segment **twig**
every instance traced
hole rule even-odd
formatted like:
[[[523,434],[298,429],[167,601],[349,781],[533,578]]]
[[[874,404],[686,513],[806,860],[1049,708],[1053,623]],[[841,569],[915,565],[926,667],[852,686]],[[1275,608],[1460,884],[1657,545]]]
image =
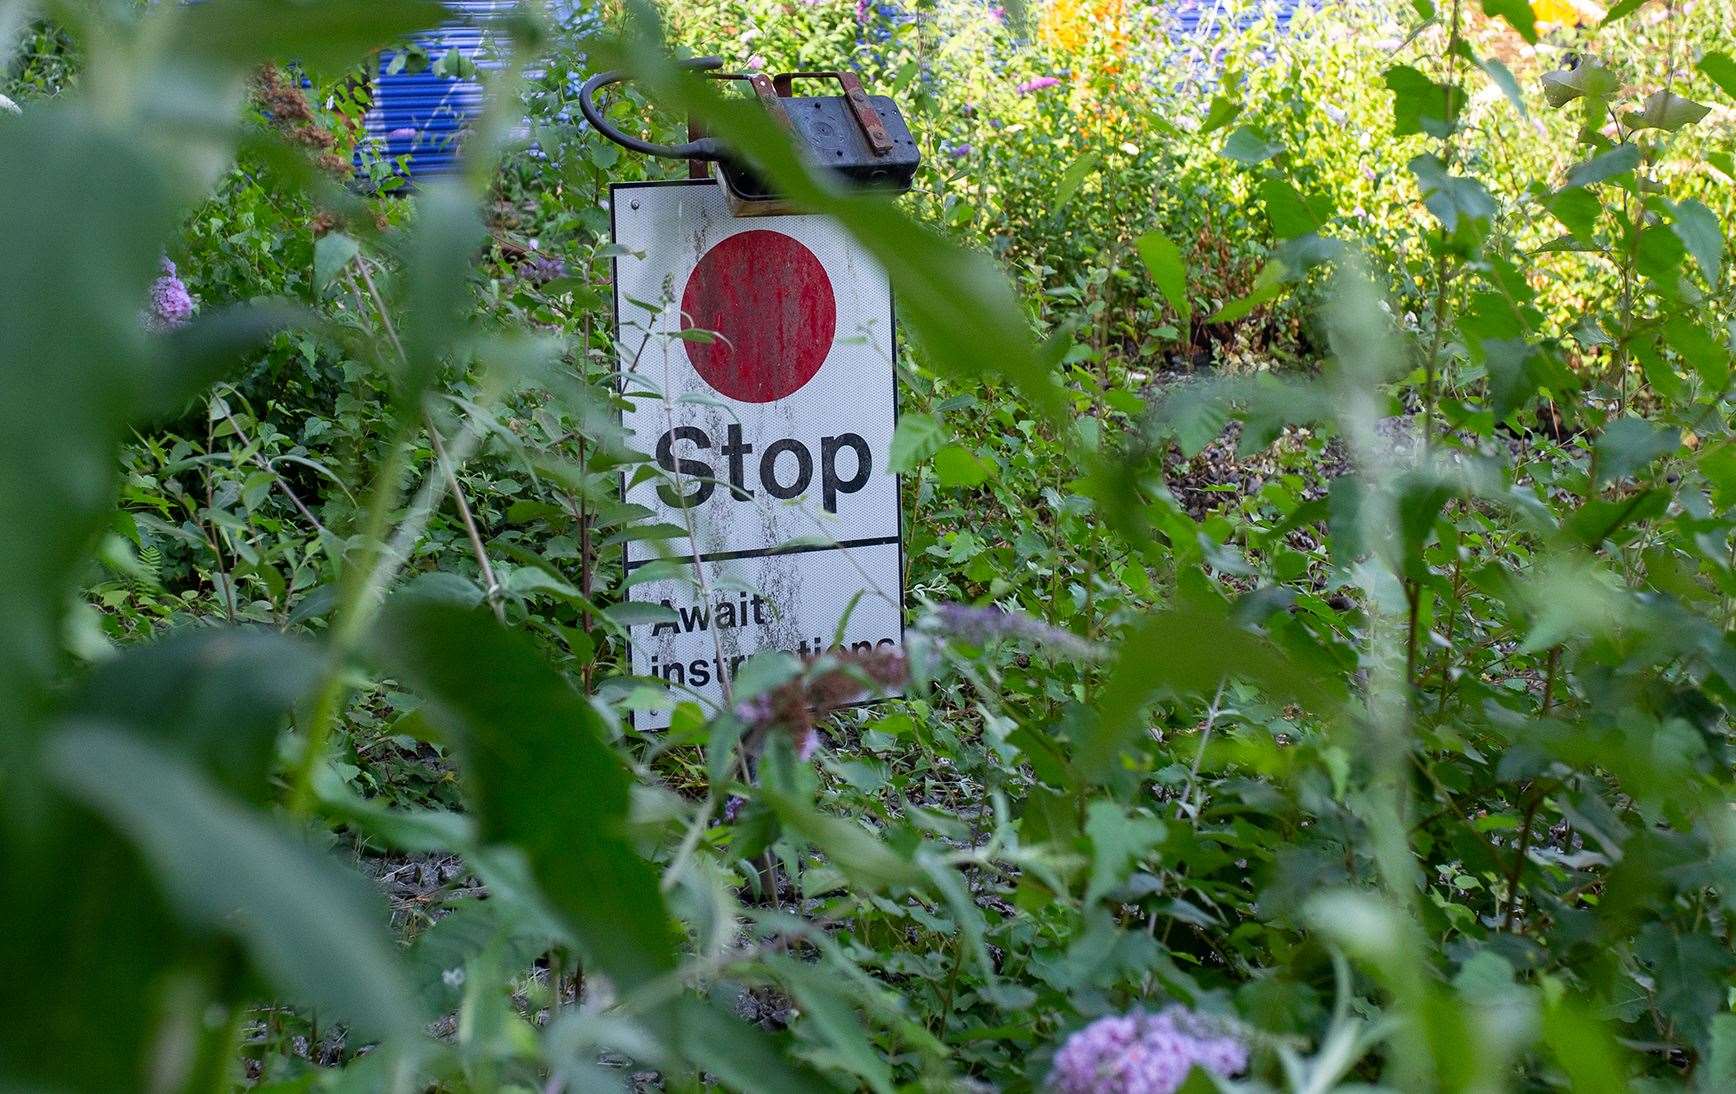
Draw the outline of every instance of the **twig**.
[[[221,543],[221,533],[212,516],[214,509],[214,493],[208,464],[201,470],[205,485],[205,497],[206,503],[204,516],[200,521],[200,527],[206,530],[207,540],[214,553],[217,569],[217,577],[221,582],[221,593],[227,621],[232,626],[238,621],[234,596],[234,580],[229,573]],[[207,454],[214,443],[214,432],[207,421]]]
[[[273,475],[275,485],[281,490],[299,513],[323,539],[331,534],[328,530],[301,500],[282,475],[257,450],[253,450],[240,425],[224,401],[218,401],[223,417],[249,450],[249,457],[254,464]]]
[[[1188,779],[1177,805],[1177,820],[1186,814],[1194,827],[1198,826],[1199,815],[1202,802],[1195,802],[1190,811],[1188,807],[1188,801],[1196,787],[1203,760],[1215,723],[1221,711],[1220,704],[1227,682],[1226,678],[1220,681],[1208,710],[1206,720]]]
[[[1436,713],[1437,718],[1444,714],[1451,689],[1451,674],[1456,626],[1461,586],[1462,557],[1455,557],[1446,627],[1445,642],[1441,673],[1441,682]]]
[[[433,449],[453,498],[460,518],[483,577],[486,598],[499,621],[505,623],[506,617],[501,596],[502,592],[469,506],[432,416],[425,414],[424,418]]]
[[[1518,891],[1528,856],[1534,817],[1545,796],[1540,789],[1530,794],[1523,816],[1520,838],[1514,863],[1509,873],[1506,905],[1502,930],[1512,932],[1517,912]]]
[[[1559,644],[1551,648],[1548,656],[1541,707],[1542,714],[1547,716],[1551,713],[1554,703],[1554,690],[1561,649]]]

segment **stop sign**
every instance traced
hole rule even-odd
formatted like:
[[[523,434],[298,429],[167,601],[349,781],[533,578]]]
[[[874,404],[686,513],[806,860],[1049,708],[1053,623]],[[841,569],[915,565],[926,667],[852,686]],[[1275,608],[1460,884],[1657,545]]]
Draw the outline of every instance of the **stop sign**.
[[[625,542],[630,600],[647,606],[629,617],[632,672],[664,681],[673,699],[634,713],[641,728],[667,726],[674,701],[689,698],[713,709],[723,702],[723,686],[754,653],[778,649],[804,657],[837,648],[859,651],[902,647],[903,574],[898,480],[888,466],[896,415],[895,348],[890,288],[885,273],[837,223],[819,216],[791,215],[741,219],[731,217],[715,182],[685,181],[615,185],[611,195],[616,254],[614,286],[625,425],[650,464],[625,476],[624,500],[648,509],[650,531]]]

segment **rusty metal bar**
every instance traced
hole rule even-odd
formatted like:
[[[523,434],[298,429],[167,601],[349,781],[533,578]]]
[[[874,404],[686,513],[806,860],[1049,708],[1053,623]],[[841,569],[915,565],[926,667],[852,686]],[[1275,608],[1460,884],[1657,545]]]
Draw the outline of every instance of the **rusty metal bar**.
[[[776,92],[781,97],[790,97],[794,78],[812,78],[836,80],[843,88],[845,101],[854,118],[863,132],[874,155],[883,157],[893,150],[893,142],[854,72],[840,70],[804,71],[779,74],[771,81]]]

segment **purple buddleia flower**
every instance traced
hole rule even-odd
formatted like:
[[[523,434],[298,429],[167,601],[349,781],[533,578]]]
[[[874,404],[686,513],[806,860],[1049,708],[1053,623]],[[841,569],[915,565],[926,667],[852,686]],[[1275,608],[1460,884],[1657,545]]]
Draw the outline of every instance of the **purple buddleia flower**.
[[[769,724],[777,713],[771,692],[763,692],[735,705],[734,714],[744,725],[750,727],[762,727]]]
[[[164,330],[179,327],[191,317],[193,310],[193,301],[184,283],[179,279],[175,264],[165,256],[161,261],[161,272],[150,288],[150,306],[144,317],[145,324],[153,329]]]
[[[1194,1065],[1226,1078],[1247,1068],[1248,1049],[1225,1028],[1176,1005],[1156,1015],[1137,1010],[1127,1015],[1103,1017],[1074,1033],[1055,1056],[1048,1085],[1057,1094],[1172,1094],[1181,1086]]]
[[[1039,76],[1023,82],[1017,85],[1016,89],[1019,94],[1027,94],[1057,86],[1062,82],[1058,77],[1050,76]]]
[[[789,708],[791,699],[786,689],[773,689],[736,704],[734,714],[750,730],[764,731],[781,728],[789,732],[798,759],[806,760],[812,756],[819,744],[819,734],[807,717],[793,717]],[[798,681],[796,702],[801,702]]]
[[[953,637],[978,644],[997,639],[1022,639],[1051,647],[1068,656],[1083,659],[1093,659],[1100,655],[1098,648],[1069,631],[1058,628],[1019,612],[1010,612],[993,605],[975,606],[949,603],[938,606],[933,617],[934,625],[941,631]]]
[[[947,154],[956,159],[961,159],[970,156],[973,150],[972,145],[966,143],[962,143],[950,147]]]
[[[526,281],[534,285],[544,285],[567,275],[567,269],[562,259],[554,256],[535,254],[519,266],[520,276]]]
[[[1247,1046],[1223,1020],[1201,1015],[1180,1006],[1172,1006],[1159,1015],[1159,1019],[1167,1019],[1179,1033],[1190,1041],[1195,1064],[1222,1077],[1228,1077],[1244,1071],[1248,1067],[1249,1053]]]

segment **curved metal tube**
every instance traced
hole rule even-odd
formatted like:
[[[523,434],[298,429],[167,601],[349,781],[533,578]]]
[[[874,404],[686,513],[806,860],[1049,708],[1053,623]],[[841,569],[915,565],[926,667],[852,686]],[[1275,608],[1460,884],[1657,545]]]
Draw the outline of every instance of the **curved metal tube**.
[[[649,142],[622,132],[607,122],[594,101],[595,93],[603,87],[628,80],[630,74],[622,69],[595,74],[581,86],[578,95],[579,106],[587,121],[600,133],[621,146],[642,154],[673,159],[716,161],[723,158],[723,147],[713,138],[705,137],[680,145],[665,145]],[[718,57],[703,57],[680,62],[681,67],[701,71],[710,71],[722,68],[723,60]]]

